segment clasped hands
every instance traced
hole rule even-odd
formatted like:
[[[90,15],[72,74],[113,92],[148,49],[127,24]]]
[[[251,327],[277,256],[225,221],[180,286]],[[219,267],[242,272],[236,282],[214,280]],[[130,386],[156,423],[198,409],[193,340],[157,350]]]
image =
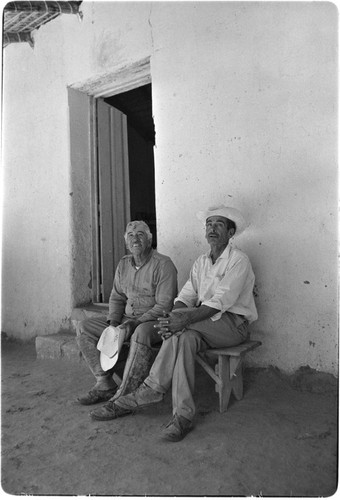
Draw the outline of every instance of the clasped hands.
[[[158,323],[153,326],[158,329],[158,334],[163,338],[161,339],[166,340],[173,335],[178,336],[182,334],[187,326],[191,323],[190,316],[187,310],[183,309],[178,309],[168,314],[164,313],[163,317],[157,318]]]
[[[189,311],[186,309],[178,309],[168,314],[164,312],[163,317],[157,318],[158,323],[154,324],[154,328],[158,329],[158,332],[164,341],[169,338],[173,335],[179,336],[191,322]],[[129,319],[121,324],[117,324],[117,322],[111,321],[110,324],[117,327],[125,330],[125,341],[127,341],[131,336],[135,329],[140,323],[138,320]]]

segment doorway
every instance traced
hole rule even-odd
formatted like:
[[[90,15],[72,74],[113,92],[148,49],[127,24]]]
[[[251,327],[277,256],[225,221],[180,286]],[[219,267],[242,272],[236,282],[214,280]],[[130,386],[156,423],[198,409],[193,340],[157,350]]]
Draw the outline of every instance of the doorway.
[[[152,114],[152,94],[151,83],[113,96],[97,99],[97,141],[98,183],[98,230],[99,265],[98,270],[100,286],[99,302],[108,302],[115,270],[121,257],[126,253],[123,236],[127,222],[131,220],[143,220],[148,224],[153,235],[153,247],[157,247],[157,235],[155,202],[154,157],[155,132]]]
[[[126,115],[127,119],[128,156],[129,170],[130,206],[130,216],[131,220],[144,220],[149,226],[153,235],[153,247],[156,248],[157,244],[156,212],[155,203],[154,158],[155,130],[152,112],[152,89],[151,83],[132,90],[110,97],[104,99],[104,102],[117,109]]]
[[[115,269],[120,258],[126,253],[123,234],[128,221],[135,219],[143,219],[149,224],[154,237],[154,247],[157,243],[153,149],[155,141],[155,134],[152,113],[150,57],[135,62],[114,68],[110,72],[68,85],[69,122],[70,130],[70,205],[71,213],[70,236],[72,256],[71,265],[73,307],[92,303],[106,303],[109,299]]]

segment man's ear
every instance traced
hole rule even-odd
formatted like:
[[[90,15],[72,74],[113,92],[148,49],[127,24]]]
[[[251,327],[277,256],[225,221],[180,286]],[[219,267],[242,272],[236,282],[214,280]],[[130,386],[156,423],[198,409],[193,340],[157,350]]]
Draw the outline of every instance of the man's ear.
[[[235,233],[235,229],[234,228],[230,228],[229,231],[230,237],[233,237]]]

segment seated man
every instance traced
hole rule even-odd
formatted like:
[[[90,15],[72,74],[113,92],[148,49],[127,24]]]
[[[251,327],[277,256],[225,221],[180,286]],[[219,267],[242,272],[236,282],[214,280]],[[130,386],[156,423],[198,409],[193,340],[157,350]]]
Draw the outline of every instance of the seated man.
[[[205,349],[239,345],[247,339],[247,326],[258,318],[253,296],[254,275],[249,259],[243,252],[231,246],[228,241],[234,236],[241,233],[245,227],[245,222],[241,214],[235,209],[222,206],[199,214],[205,222],[205,235],[211,250],[197,259],[192,267],[189,278],[175,301],[175,306],[167,318],[159,318],[159,328],[164,341],[147,378],[135,392],[123,396],[91,413],[92,417],[97,420],[108,420],[131,413],[147,405],[161,401],[172,383],[173,418],[164,430],[163,437],[168,440],[180,441],[192,427],[192,423],[195,413],[195,406],[193,397],[195,378],[195,361],[196,353]]]
[[[124,237],[129,254],[121,259],[116,270],[112,290],[109,301],[109,313],[107,318],[103,316],[82,321],[79,328],[80,333],[77,337],[78,344],[88,366],[96,379],[96,383],[88,394],[78,399],[81,404],[86,405],[107,401],[114,396],[117,390],[117,386],[112,378],[112,370],[104,371],[100,363],[100,354],[97,348],[97,344],[102,332],[108,325],[119,326],[125,330],[124,341],[131,340],[129,352],[124,371],[122,382],[119,389],[119,394],[132,391],[137,388],[148,374],[154,358],[151,345],[160,341],[159,336],[154,328],[158,317],[165,311],[170,312],[177,293],[177,271],[170,258],[152,249],[152,235],[147,224],[141,220],[128,223]]]

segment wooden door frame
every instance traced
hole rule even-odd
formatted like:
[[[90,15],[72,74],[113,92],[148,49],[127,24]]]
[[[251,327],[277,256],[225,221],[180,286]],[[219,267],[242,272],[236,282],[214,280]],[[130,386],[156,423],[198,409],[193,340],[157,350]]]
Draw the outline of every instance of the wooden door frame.
[[[96,269],[101,271],[101,301],[107,303],[111,294],[113,278],[117,266],[120,260],[126,253],[126,248],[123,236],[127,223],[131,221],[128,143],[127,117],[124,113],[107,103],[101,98],[97,98],[98,149],[98,156],[99,204],[100,252],[101,261]]]
[[[90,300],[95,303],[100,301],[99,264],[100,260],[98,214],[98,176],[97,141],[97,110],[96,99],[100,97],[104,98],[128,91],[141,86],[151,83],[150,56],[139,61],[111,69],[109,72],[69,85],[68,89],[80,92],[88,96],[87,103],[87,110],[88,124],[83,143],[87,143],[88,159],[90,174],[90,196],[91,212],[91,220],[88,224],[91,226],[92,256],[91,268],[87,274],[74,258],[72,264],[72,276],[77,276],[76,280],[77,286],[73,285],[73,296],[74,306],[84,303],[86,293],[79,292],[78,287],[88,290],[88,275],[91,274],[92,288]],[[80,237],[76,229],[77,221],[73,220],[72,226],[73,255],[81,255],[81,249],[84,239]],[[77,210],[73,212],[73,217],[77,217],[77,214],[81,213],[82,203],[86,212],[86,196],[79,195],[78,199]],[[80,175],[78,167],[77,172],[72,171],[71,178]],[[72,162],[72,153],[71,156],[71,168],[73,171]],[[80,271],[84,276],[79,276]],[[77,184],[77,178],[74,183]]]

